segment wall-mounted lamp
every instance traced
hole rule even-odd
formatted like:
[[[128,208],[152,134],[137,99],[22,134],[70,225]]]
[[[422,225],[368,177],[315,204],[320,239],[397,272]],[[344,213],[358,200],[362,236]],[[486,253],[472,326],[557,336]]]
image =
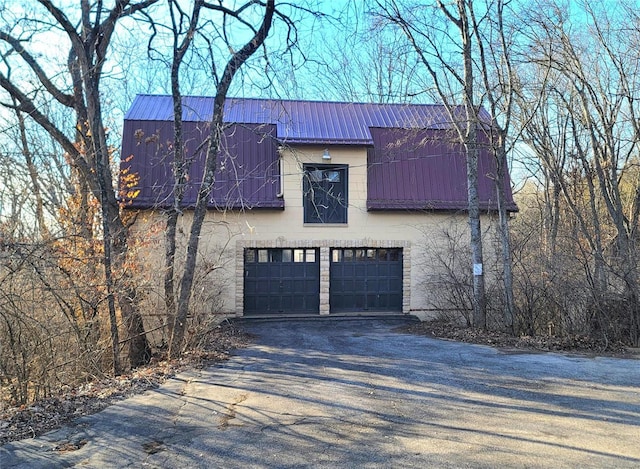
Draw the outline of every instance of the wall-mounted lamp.
[[[331,160],[331,156],[328,149],[325,149],[323,154],[322,157],[323,160]]]

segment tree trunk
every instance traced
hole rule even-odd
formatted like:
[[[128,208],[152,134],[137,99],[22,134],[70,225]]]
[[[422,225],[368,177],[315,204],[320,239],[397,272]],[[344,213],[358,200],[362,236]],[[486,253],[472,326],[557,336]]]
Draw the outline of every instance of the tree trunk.
[[[477,143],[477,126],[474,115],[469,115],[469,129],[465,143],[467,154],[466,160],[467,174],[468,208],[468,212],[470,231],[470,243],[472,258],[473,290],[473,327],[486,329],[486,305],[482,238],[478,189],[478,155],[479,151]]]
[[[479,148],[478,143],[479,107],[475,102],[474,60],[472,48],[474,33],[469,23],[470,19],[469,10],[472,4],[469,0],[457,0],[453,2],[445,2],[438,0],[436,5],[447,21],[454,25],[460,35],[461,58],[463,73],[458,72],[459,60],[453,65],[447,62],[443,54],[420,46],[420,38],[426,39],[426,43],[432,47],[438,41],[406,18],[414,17],[412,12],[405,17],[397,2],[377,3],[383,13],[378,13],[388,21],[399,26],[408,39],[419,60],[431,77],[437,93],[442,100],[451,120],[452,129],[456,132],[457,141],[464,145],[466,154],[468,212],[473,285],[473,327],[486,329],[486,305],[482,237],[478,189],[478,164]],[[462,89],[462,105],[452,103],[452,89]],[[433,29],[438,37],[441,33],[440,24]],[[451,77],[454,83],[449,82],[447,75]],[[457,15],[452,11],[457,9]]]
[[[169,337],[172,337],[176,319],[177,312],[176,305],[176,298],[174,276],[175,278],[176,238],[176,232],[178,216],[178,211],[172,210],[167,216],[165,232],[165,255],[164,278],[164,287],[165,307],[169,330]]]
[[[127,331],[127,338],[126,340],[130,366],[133,368],[148,364],[151,358],[151,349],[147,339],[142,317],[139,311],[136,299],[136,290],[128,278],[122,279],[117,284],[119,289],[118,300],[124,324]]]
[[[470,245],[472,254],[473,272],[473,292],[474,302],[473,309],[474,327],[483,329],[487,328],[482,236],[479,204],[478,185],[478,158],[479,154],[478,135],[478,110],[474,101],[474,79],[472,49],[472,35],[467,14],[465,0],[458,0],[459,20],[458,25],[461,36],[464,73],[463,78],[464,89],[463,102],[465,113],[467,130],[463,140],[467,151],[466,163],[467,171],[468,209],[470,232]]]
[[[114,271],[121,274],[114,279],[114,288],[127,334],[126,341],[130,366],[134,368],[149,363],[151,356],[151,350],[146,335],[142,316],[138,307],[137,291],[134,281],[125,265],[128,257],[127,231],[122,224],[122,220],[119,216],[115,217],[111,214],[115,211],[119,212],[119,207],[109,205],[108,219],[110,220],[109,229],[111,236],[111,249]]]
[[[504,303],[503,308],[503,317],[504,327],[506,331],[512,334],[514,333],[514,317],[515,313],[513,289],[513,278],[511,248],[510,232],[509,227],[509,215],[507,210],[505,197],[506,169],[506,157],[504,144],[504,135],[499,136],[500,141],[496,153],[497,176],[496,182],[499,222],[499,229],[502,249],[501,249],[503,272]]]

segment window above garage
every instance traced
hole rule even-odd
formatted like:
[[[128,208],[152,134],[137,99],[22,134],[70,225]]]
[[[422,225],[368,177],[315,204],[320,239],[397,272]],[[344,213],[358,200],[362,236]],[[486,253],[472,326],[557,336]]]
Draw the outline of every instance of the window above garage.
[[[347,224],[348,195],[348,165],[312,165],[304,165],[303,188],[304,223],[315,224]]]

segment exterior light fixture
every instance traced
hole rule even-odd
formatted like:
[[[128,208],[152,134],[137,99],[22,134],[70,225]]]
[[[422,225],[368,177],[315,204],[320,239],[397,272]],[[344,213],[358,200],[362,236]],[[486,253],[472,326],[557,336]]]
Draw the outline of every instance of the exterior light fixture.
[[[322,157],[323,160],[331,160],[331,156],[328,149],[325,149],[323,154]]]

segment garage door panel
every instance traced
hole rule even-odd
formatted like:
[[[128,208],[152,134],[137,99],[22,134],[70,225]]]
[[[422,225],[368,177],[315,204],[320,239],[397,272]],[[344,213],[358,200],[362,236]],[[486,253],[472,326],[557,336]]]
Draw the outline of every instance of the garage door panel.
[[[253,289],[257,295],[264,294],[268,292],[271,288],[270,282],[261,282],[256,279],[254,282],[252,282],[254,286]]]
[[[279,306],[283,311],[290,311],[292,308],[294,304],[294,298],[284,295],[281,299]]]
[[[291,309],[300,310],[300,309],[304,309],[305,305],[304,297],[302,296],[295,296],[290,298],[291,302],[291,306],[290,304]]]
[[[372,262],[368,262],[364,267],[363,274],[367,276],[368,278],[371,277],[377,277],[379,274],[380,268],[379,264]]]
[[[249,299],[245,300],[245,304],[244,307],[250,309],[255,309],[255,304],[256,304],[255,300],[255,296],[254,298],[249,297]]]
[[[367,275],[367,266],[364,261],[363,261],[356,263],[354,266],[354,276],[359,277],[363,277]]]
[[[279,273],[277,268],[274,268],[273,273],[273,274],[277,274],[278,279],[279,278],[291,278],[295,276],[294,269],[292,264],[280,264],[278,265],[279,269]]]
[[[372,277],[371,278],[367,278],[366,290],[367,294],[377,294],[381,292],[383,285],[385,282],[383,280]]]
[[[317,293],[319,292],[318,287],[318,281],[314,279],[309,279],[303,283],[303,288],[300,289],[300,291],[304,292],[306,297],[307,296]]]
[[[275,267],[270,264],[256,264],[255,267],[255,272],[254,277],[257,278],[263,279],[264,278],[269,278],[270,274],[271,276],[274,269],[274,268]]]
[[[244,311],[246,315],[269,313],[319,313],[319,256],[316,249],[268,248],[270,249],[245,249],[244,284]]]
[[[341,264],[342,266],[343,277],[354,277],[355,275],[355,266],[354,264],[345,262],[344,264]]]
[[[341,249],[335,248],[331,250],[330,283],[330,306],[331,312],[363,311],[402,311],[402,270],[402,249],[394,248],[375,249],[371,248]]]
[[[307,281],[304,279],[292,279],[291,282],[292,288],[290,292],[291,296],[294,296],[307,293],[315,290],[315,282],[311,281]]]
[[[319,262],[317,261],[314,263],[306,263],[303,268],[305,273],[305,277],[314,279],[314,281],[319,278]]]
[[[385,306],[380,303],[378,294],[370,292],[366,294],[366,298],[367,304],[371,305],[375,304],[378,306]]]
[[[254,295],[256,292],[256,286],[255,282],[250,282],[245,282],[245,292],[249,294],[250,295]]]

